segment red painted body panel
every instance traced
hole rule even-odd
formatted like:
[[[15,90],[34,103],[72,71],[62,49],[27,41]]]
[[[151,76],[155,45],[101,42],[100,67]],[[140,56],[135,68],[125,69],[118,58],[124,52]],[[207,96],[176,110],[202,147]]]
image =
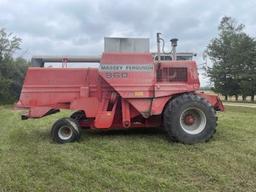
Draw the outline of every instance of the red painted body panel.
[[[132,53],[110,53],[106,54],[103,54],[101,61],[101,66],[106,66],[106,67],[111,66],[123,67],[123,70],[114,70],[116,69],[108,70],[103,70],[102,67],[100,69],[100,74],[103,79],[112,87],[118,92],[121,97],[126,98],[138,98],[153,97],[154,90],[155,74],[154,66],[152,56],[150,53],[146,54]],[[143,70],[129,70],[124,67],[131,66],[135,66],[133,65],[140,66],[153,66],[150,70],[141,71]],[[111,73],[114,77],[109,76]],[[126,75],[123,78],[122,75]]]
[[[101,59],[101,64],[99,69],[82,68],[77,69],[71,68],[29,68],[26,75],[23,87],[17,107],[22,108],[27,108],[29,112],[26,117],[33,118],[39,118],[52,113],[59,109],[67,109],[84,111],[86,116],[89,120],[88,122],[81,122],[81,126],[94,128],[139,127],[156,127],[161,125],[161,115],[167,102],[174,96],[188,92],[195,92],[200,86],[195,62],[191,61],[177,61],[163,62],[159,64],[155,63],[150,53],[104,53]],[[216,110],[224,110],[222,103],[216,96],[211,96],[201,93],[195,93],[206,98]],[[186,81],[180,81],[178,80],[185,77]],[[174,67],[176,71],[168,70]]]

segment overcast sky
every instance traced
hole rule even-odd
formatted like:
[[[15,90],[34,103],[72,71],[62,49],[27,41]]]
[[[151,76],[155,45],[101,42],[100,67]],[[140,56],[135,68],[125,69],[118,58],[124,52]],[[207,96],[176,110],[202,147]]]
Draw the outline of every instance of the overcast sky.
[[[0,28],[6,28],[7,32],[12,32],[23,39],[22,50],[17,54],[24,55],[27,59],[33,55],[46,55],[50,54],[59,55],[100,55],[103,50],[103,39],[105,36],[138,37],[147,37],[151,38],[151,49],[155,52],[155,36],[156,32],[161,32],[166,40],[175,37],[179,39],[178,51],[190,51],[198,53],[198,61],[200,62],[201,54],[211,39],[215,37],[217,33],[217,27],[220,21],[223,16],[230,16],[236,18],[238,22],[246,25],[245,31],[255,38],[256,34],[256,0],[217,0],[213,1],[201,0],[156,0],[152,1],[146,0],[139,1],[125,0],[39,0],[0,0]]]

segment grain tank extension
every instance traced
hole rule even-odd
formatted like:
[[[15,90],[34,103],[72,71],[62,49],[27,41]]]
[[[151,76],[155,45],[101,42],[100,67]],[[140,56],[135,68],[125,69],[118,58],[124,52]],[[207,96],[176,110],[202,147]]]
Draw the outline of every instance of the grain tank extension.
[[[189,60],[175,60],[177,39],[174,39],[173,51],[170,54],[171,61],[162,61],[160,57],[154,57],[149,51],[149,40],[142,38],[105,38],[105,44],[104,51],[101,56],[97,57],[32,57],[32,66],[27,71],[19,101],[16,105],[18,108],[27,109],[27,113],[22,115],[22,119],[35,118],[39,118],[56,113],[62,109],[67,109],[75,111],[70,117],[60,119],[56,121],[52,127],[51,133],[54,140],[59,143],[71,142],[79,139],[80,135],[80,129],[86,128],[99,129],[107,129],[120,128],[118,129],[151,127],[158,128],[163,127],[170,139],[184,143],[190,144],[209,140],[213,136],[216,126],[216,111],[223,111],[224,109],[220,99],[214,95],[209,95],[198,91],[200,86],[197,69],[195,61]],[[99,68],[68,68],[64,66],[78,62],[82,63],[89,62],[99,63]],[[44,67],[46,62],[59,62],[64,63],[63,68]],[[157,36],[158,54],[160,55],[160,45],[163,40],[158,32]]]

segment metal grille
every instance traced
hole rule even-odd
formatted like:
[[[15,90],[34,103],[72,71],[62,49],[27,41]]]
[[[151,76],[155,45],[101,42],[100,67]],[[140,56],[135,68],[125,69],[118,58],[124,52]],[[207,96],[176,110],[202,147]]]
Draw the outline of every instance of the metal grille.
[[[158,69],[157,77],[157,81],[160,82],[186,82],[187,80],[187,68],[173,68],[175,67],[169,68],[165,67],[159,70]]]

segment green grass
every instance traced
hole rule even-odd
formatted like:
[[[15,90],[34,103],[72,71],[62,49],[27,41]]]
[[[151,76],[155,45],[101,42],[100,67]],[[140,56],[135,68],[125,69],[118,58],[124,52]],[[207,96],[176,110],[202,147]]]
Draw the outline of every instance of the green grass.
[[[226,107],[226,112],[219,114],[219,123],[217,132],[211,142],[193,145],[186,145],[168,142],[163,132],[154,129],[142,130],[110,131],[106,132],[84,131],[80,142],[62,145],[53,143],[49,134],[51,125],[56,119],[68,114],[67,112],[61,113],[38,120],[21,121],[19,113],[6,106],[0,106],[0,191],[99,191],[247,191],[256,191],[256,109],[236,107]]]

